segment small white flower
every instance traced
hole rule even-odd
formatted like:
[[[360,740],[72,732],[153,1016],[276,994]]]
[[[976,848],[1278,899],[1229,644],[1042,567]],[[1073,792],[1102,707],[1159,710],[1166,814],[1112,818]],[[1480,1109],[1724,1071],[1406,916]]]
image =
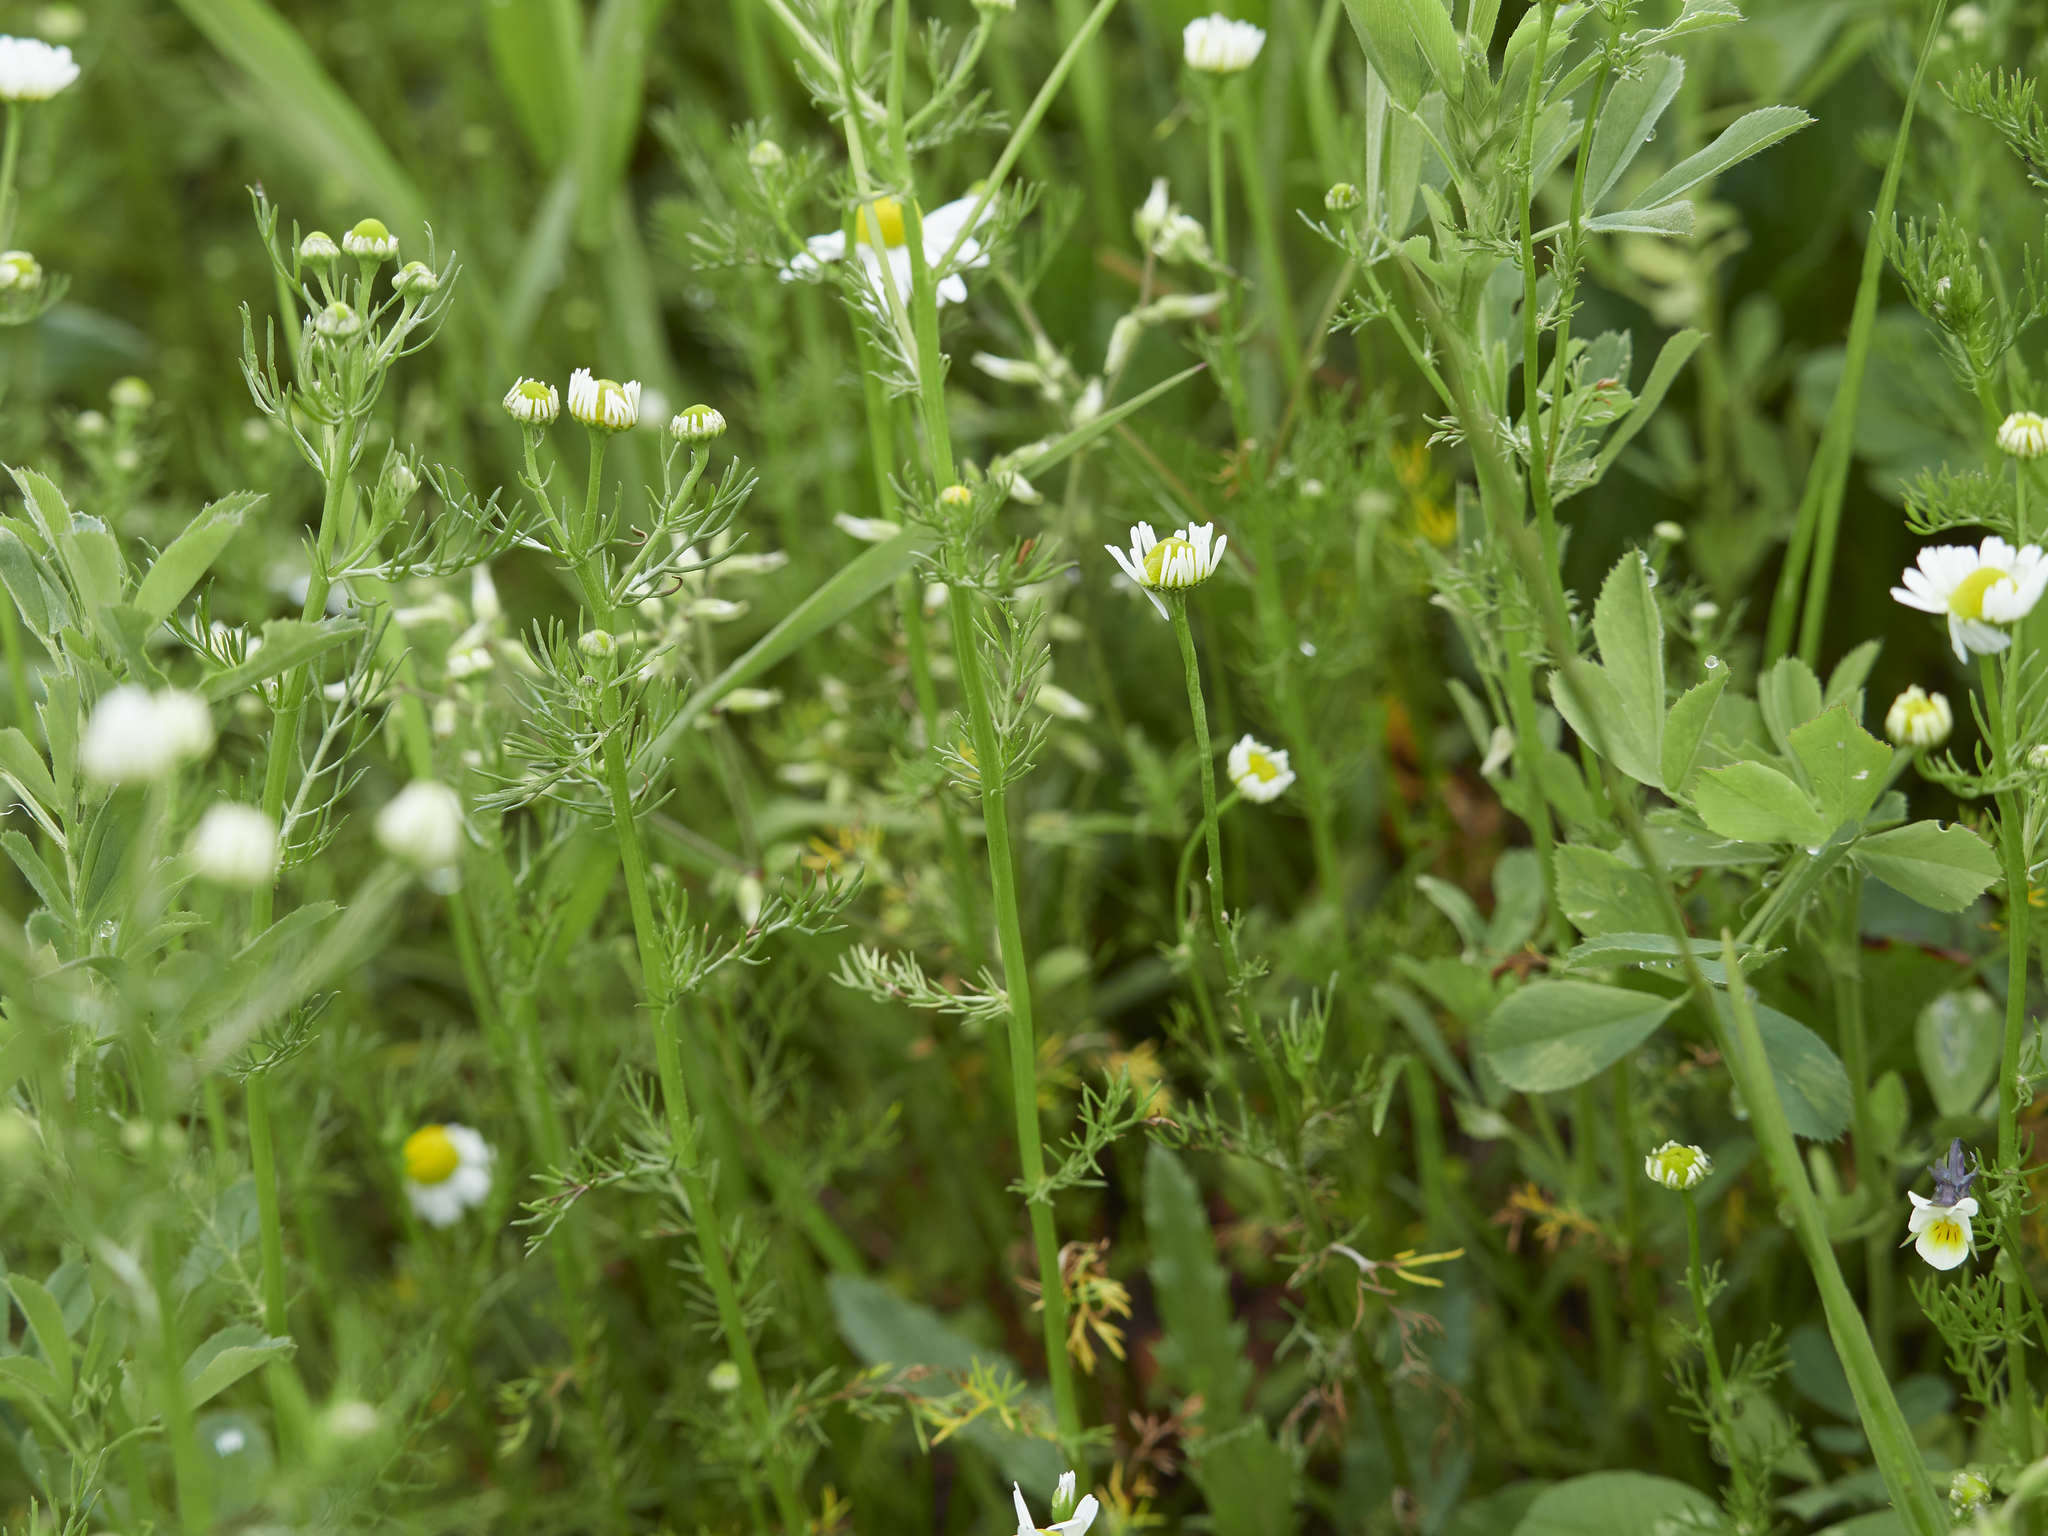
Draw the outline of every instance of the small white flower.
[[[505,410],[524,425],[548,426],[558,417],[561,397],[553,386],[532,378],[521,378],[508,391],[503,401]]]
[[[901,525],[890,520],[874,518],[861,518],[842,512],[834,515],[833,522],[840,530],[861,541],[871,543],[884,543],[902,533]]]
[[[1101,378],[1091,378],[1072,407],[1069,418],[1071,425],[1076,428],[1087,425],[1100,415],[1105,402],[1105,387]]]
[[[777,550],[754,553],[739,553],[727,557],[720,567],[721,573],[736,576],[749,576],[769,574],[779,570],[788,564],[790,556],[784,551]]]
[[[1348,182],[1340,182],[1329,186],[1324,199],[1326,210],[1333,212],[1346,212],[1358,208],[1364,199],[1356,185]]]
[[[1265,32],[1254,24],[1229,18],[1219,13],[1189,21],[1184,30],[1184,60],[1190,68],[1209,74],[1226,75],[1242,72],[1256,62],[1265,41]]]
[[[1170,264],[1184,263],[1205,266],[1211,262],[1211,252],[1205,226],[1192,216],[1176,210],[1167,221],[1152,248],[1159,259]]]
[[[1131,529],[1129,553],[1115,546],[1104,546],[1127,577],[1142,588],[1162,617],[1170,616],[1164,603],[1157,595],[1159,590],[1185,590],[1206,581],[1218,568],[1228,537],[1215,535],[1213,523],[1178,529],[1162,540],[1148,523],[1141,522]]]
[[[786,163],[786,154],[777,142],[767,139],[762,139],[753,145],[748,154],[748,163],[751,168],[764,174],[780,170]]]
[[[1990,1482],[1977,1472],[1964,1468],[1954,1472],[1949,1491],[1949,1499],[1952,1516],[1958,1520],[1968,1519],[1988,1506],[1993,1492]]]
[[[611,380],[595,378],[588,369],[577,369],[572,375],[567,405],[571,415],[593,429],[615,432],[631,429],[638,420],[641,386],[637,380],[622,384]]]
[[[1227,770],[1232,783],[1246,798],[1258,803],[1274,801],[1292,785],[1296,777],[1291,767],[1287,750],[1268,747],[1247,733],[1232,747],[1227,760]]]
[[[2048,452],[2048,419],[2030,410],[2009,414],[1997,431],[1997,442],[2000,449],[2011,456],[2024,459],[2035,459]]]
[[[1917,1193],[1908,1191],[1913,1208],[1909,1220],[1909,1237],[1913,1239],[1916,1252],[1932,1267],[1943,1270],[1955,1269],[1970,1255],[1972,1243],[1971,1220],[1978,1212],[1978,1201],[1965,1194],[1950,1204],[1939,1204]]]
[[[737,1365],[732,1360],[725,1360],[712,1367],[706,1377],[707,1384],[713,1391],[723,1394],[728,1394],[736,1390],[741,1384],[741,1374]]]
[[[353,1441],[365,1439],[379,1430],[383,1421],[374,1405],[359,1399],[340,1399],[331,1404],[323,1415],[323,1425],[328,1434],[341,1441]]]
[[[1045,382],[1045,372],[1034,362],[1009,358],[978,351],[971,359],[974,366],[988,376],[1000,382],[1041,388]]]
[[[314,326],[319,335],[330,340],[345,340],[358,334],[362,328],[362,320],[353,307],[344,302],[337,300],[328,305],[315,319]]]
[[[1152,250],[1174,209],[1170,196],[1169,184],[1165,178],[1154,178],[1146,199],[1133,216],[1133,229],[1141,248]]]
[[[135,414],[148,409],[156,402],[154,392],[146,380],[130,374],[117,380],[109,389],[109,401],[118,410]]]
[[[700,403],[675,414],[669,425],[669,431],[676,440],[685,444],[700,445],[713,441],[727,431],[727,422],[722,413],[709,405]]]
[[[393,277],[393,287],[398,293],[406,295],[424,295],[434,293],[440,285],[439,275],[422,261],[411,261],[401,268]]]
[[[1104,360],[1104,371],[1112,375],[1121,373],[1144,332],[1145,322],[1137,313],[1123,315],[1114,325]]]
[[[381,220],[366,217],[353,227],[342,237],[342,249],[349,254],[363,260],[386,260],[396,256],[399,249],[398,239]]]
[[[750,606],[745,602],[710,596],[702,596],[692,600],[685,611],[690,619],[713,623],[729,622],[744,616]]]
[[[213,747],[215,730],[205,700],[175,689],[153,693],[132,683],[114,688],[99,700],[91,715],[80,748],[82,766],[88,779],[105,784],[145,783],[166,777],[183,761],[206,757]]]
[[[187,853],[194,872],[201,878],[227,887],[257,889],[273,880],[279,867],[279,839],[277,825],[258,807],[240,804],[222,804],[209,807],[195,829]]]
[[[1700,1147],[1668,1141],[1645,1157],[1645,1173],[1651,1180],[1669,1189],[1680,1190],[1696,1187],[1712,1170],[1712,1158]]]
[[[1683,542],[1686,536],[1684,527],[1675,521],[1663,520],[1655,524],[1652,531],[1658,541],[1674,544]]]
[[[912,266],[905,213],[900,200],[884,197],[862,206],[856,216],[856,251],[866,276],[872,305],[885,312],[890,304],[882,284],[884,271],[907,307],[912,293]],[[971,194],[922,214],[920,222],[926,267],[935,268],[967,228],[979,197]],[[825,263],[843,261],[847,255],[844,229],[808,238],[805,250],[792,259],[779,273],[784,282],[817,274]],[[979,242],[970,237],[962,240],[952,269],[936,275],[938,305],[965,301],[967,289],[962,272],[987,266],[989,257]]]
[[[340,248],[330,235],[323,231],[315,230],[306,235],[301,241],[298,250],[300,262],[307,266],[323,267],[339,259],[341,253]]]
[[[1915,684],[1897,696],[1886,715],[1885,732],[1894,743],[1918,749],[1938,748],[1949,738],[1953,725],[1952,710],[1944,695],[1937,693],[1931,695]]]
[[[464,834],[463,806],[454,790],[437,781],[422,779],[411,782],[380,810],[375,821],[376,840],[388,855],[423,870],[445,870],[455,865],[460,858]]]
[[[0,99],[9,102],[30,102],[49,100],[78,80],[80,71],[68,47],[51,45],[38,39],[0,36]]]
[[[218,1430],[213,1439],[213,1444],[216,1454],[223,1457],[237,1455],[245,1449],[248,1443],[245,1431],[238,1426],[228,1425]]]
[[[1720,616],[1721,610],[1718,604],[1710,600],[1703,600],[1694,604],[1690,611],[1690,616],[1695,623],[1703,625],[1712,622]]]
[[[1057,718],[1075,722],[1085,722],[1093,718],[1093,710],[1088,704],[1067,690],[1053,683],[1046,683],[1039,688],[1035,696],[1037,706]]]
[[[477,1131],[457,1123],[424,1125],[407,1138],[402,1150],[405,1192],[416,1215],[432,1227],[445,1228],[455,1224],[467,1210],[482,1205],[491,1190],[494,1151]]]
[[[32,292],[41,288],[44,280],[43,270],[39,262],[31,253],[21,250],[9,250],[0,254],[0,291]]]
[[[1073,1508],[1072,1514],[1053,1525],[1041,1528],[1034,1524],[1020,1486],[1013,1483],[1013,1501],[1019,1524],[1016,1536],[1041,1536],[1041,1532],[1057,1536],[1085,1536],[1099,1513],[1099,1501],[1092,1495],[1085,1496]],[[1061,1479],[1055,1501],[1056,1512],[1073,1493],[1073,1474],[1069,1472]]]
[[[944,488],[938,493],[937,500],[939,507],[950,512],[961,512],[970,509],[973,504],[973,493],[965,484],[955,483]]]
[[[781,702],[783,695],[777,688],[734,688],[727,693],[717,706],[722,712],[740,714],[760,713],[774,707]]]
[[[1916,568],[1908,568],[1890,594],[1900,603],[1924,612],[1946,616],[1952,645],[1959,660],[1967,662],[1970,654],[2000,653],[2011,645],[2011,636],[1997,626],[2013,624],[2031,611],[2048,585],[2048,563],[2039,547],[2031,544],[2017,549],[1996,535],[1985,538],[1979,547],[1953,545],[1928,547],[1919,552]]]
[[[1226,297],[1220,290],[1197,294],[1170,294],[1156,301],[1140,312],[1147,320],[1165,322],[1183,321],[1205,318],[1220,309]]]

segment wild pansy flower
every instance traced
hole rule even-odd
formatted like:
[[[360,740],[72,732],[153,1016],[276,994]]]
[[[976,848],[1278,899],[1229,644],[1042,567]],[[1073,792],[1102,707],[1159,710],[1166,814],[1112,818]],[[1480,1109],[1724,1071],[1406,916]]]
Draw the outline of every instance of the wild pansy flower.
[[[855,220],[855,249],[868,281],[872,301],[877,309],[886,309],[889,302],[881,285],[884,269],[903,303],[909,305],[912,289],[912,259],[908,244],[908,222],[901,200],[881,196],[860,207]],[[926,268],[935,269],[959,240],[952,270],[938,277],[936,293],[939,306],[965,301],[968,292],[961,272],[987,266],[988,254],[973,237],[960,238],[969,228],[979,196],[971,194],[921,214],[920,225]],[[817,274],[824,264],[843,261],[847,255],[845,230],[838,230],[806,239],[805,248],[780,271],[784,282]]]
[[[1948,740],[1953,727],[1953,714],[1946,697],[1939,693],[1930,694],[1915,684],[1897,696],[1886,715],[1885,728],[1888,736],[1896,744],[1917,749],[1934,749]]]
[[[1645,1173],[1651,1180],[1669,1189],[1688,1190],[1697,1186],[1712,1170],[1712,1158],[1702,1149],[1696,1146],[1668,1141],[1645,1157]]]
[[[1266,746],[1247,733],[1232,747],[1227,760],[1228,774],[1236,789],[1248,799],[1261,804],[1278,798],[1295,780],[1287,751]]]
[[[2010,625],[2029,614],[2048,586],[2048,565],[2039,546],[2030,544],[2017,549],[1995,534],[1975,548],[1964,545],[1931,546],[1920,551],[1915,568],[1908,568],[1890,595],[1908,607],[1947,618],[1951,641],[1958,659],[1967,663],[1971,654],[1993,654],[2009,648],[2012,637],[1999,626]]]
[[[1187,590],[1207,580],[1218,568],[1228,537],[1215,534],[1213,523],[1180,528],[1162,540],[1147,522],[1133,526],[1129,553],[1115,546],[1104,546],[1127,577],[1144,590],[1162,618],[1171,616],[1157,592]]]
[[[1017,1536],[1083,1536],[1092,1525],[1099,1511],[1099,1503],[1092,1494],[1076,1500],[1076,1474],[1069,1469],[1058,1481],[1053,1502],[1054,1524],[1043,1528],[1035,1526],[1020,1486],[1013,1482],[1013,1502],[1019,1522]]]
[[[2009,414],[1997,431],[1997,445],[2004,452],[2013,457],[2032,460],[2048,452],[2048,418],[2030,410]]]
[[[1946,1271],[1959,1266],[1970,1254],[1972,1245],[1971,1221],[1979,1211],[1978,1202],[1968,1193],[1977,1171],[1965,1168],[1962,1142],[1956,1138],[1944,1158],[1928,1169],[1936,1187],[1932,1199],[1909,1191],[1912,1207],[1907,1234],[1921,1257],[1932,1267]]]
[[[54,46],[39,39],[0,35],[0,100],[12,103],[45,101],[63,91],[78,79],[80,71],[68,46]]]
[[[415,1213],[428,1224],[441,1229],[452,1225],[469,1209],[481,1205],[490,1193],[494,1151],[476,1130],[457,1123],[424,1125],[409,1136],[401,1149],[405,1170],[405,1192]]]

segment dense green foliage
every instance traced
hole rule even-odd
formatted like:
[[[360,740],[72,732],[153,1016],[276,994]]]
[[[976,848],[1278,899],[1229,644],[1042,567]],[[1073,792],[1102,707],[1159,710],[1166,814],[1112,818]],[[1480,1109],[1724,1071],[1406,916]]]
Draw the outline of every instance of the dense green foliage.
[[[1105,1531],[1565,1533],[2033,1531],[2048,1478],[2047,1265],[2033,1167],[2048,798],[2047,427],[2041,371],[2048,30],[2026,0],[1233,0],[1262,47],[1183,0],[98,0],[0,6],[0,30],[69,43],[80,74],[44,101],[0,46],[0,1273],[0,1527],[9,1533],[1007,1531],[1021,1517]]]

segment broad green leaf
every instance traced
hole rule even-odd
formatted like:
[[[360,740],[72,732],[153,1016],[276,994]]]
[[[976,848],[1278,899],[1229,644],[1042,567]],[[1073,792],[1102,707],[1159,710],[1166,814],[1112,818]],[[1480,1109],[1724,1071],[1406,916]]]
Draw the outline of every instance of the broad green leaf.
[[[1831,829],[1867,816],[1886,786],[1885,772],[1893,756],[1891,748],[1875,739],[1854,722],[1847,707],[1839,705],[1791,731],[1788,742],[1794,756],[1805,771],[1824,819]]]
[[[1563,957],[1562,965],[1569,970],[1588,970],[1632,966],[1681,980],[1686,974],[1677,940],[1664,933],[1642,932],[1638,933],[1611,933],[1583,940]],[[1726,985],[1719,940],[1691,939],[1687,944],[1701,973],[1715,985]],[[1752,972],[1783,951],[1743,951],[1744,968]]]
[[[1936,1109],[1945,1117],[1971,1114],[1983,1100],[1999,1064],[2003,1037],[2003,1015],[1997,1003],[1981,988],[1971,988],[1943,993],[1920,1011],[1915,1034],[1917,1054]]]
[[[1695,227],[1696,215],[1693,204],[1685,199],[1658,206],[1625,210],[1595,215],[1583,221],[1587,231],[1607,233],[1631,233],[1655,236],[1684,237],[1690,235]]]
[[[267,1336],[262,1329],[251,1324],[234,1324],[222,1329],[196,1348],[184,1363],[183,1372],[189,1407],[198,1408],[272,1360],[284,1358],[296,1347],[291,1339]]]
[[[1444,880],[1425,874],[1417,877],[1417,888],[1452,924],[1459,934],[1467,958],[1483,952],[1485,937],[1485,921],[1476,904],[1466,892]]]
[[[151,623],[160,624],[170,618],[243,524],[246,515],[266,499],[259,493],[241,491],[209,504],[159,556],[138,587],[133,604]]]
[[[1678,17],[1655,34],[1655,39],[1660,42],[1716,27],[1736,24],[1743,20],[1743,13],[1734,0],[1686,0]]]
[[[1713,720],[1714,713],[1730,674],[1729,667],[1722,665],[1715,668],[1706,680],[1685,692],[1671,706],[1667,714],[1661,757],[1662,779],[1667,791],[1674,795],[1686,795]]]
[[[1607,575],[1595,605],[1593,625],[1602,667],[1613,683],[1629,719],[1640,722],[1639,738],[1653,760],[1660,754],[1666,705],[1662,618],[1652,590],[1648,564],[1639,552],[1624,554]]]
[[[835,1274],[826,1281],[839,1333],[853,1353],[868,1365],[925,1366],[953,1377],[964,1377],[979,1363],[1018,1380],[1025,1379],[1015,1363],[1000,1350],[972,1342],[954,1331],[939,1314],[920,1304],[902,1298],[876,1281],[849,1274]],[[966,1424],[958,1436],[993,1458],[1004,1478],[1031,1487],[1050,1489],[1067,1466],[1054,1446],[984,1416]],[[933,1395],[943,1395],[953,1389],[950,1379],[932,1382]],[[1041,1389],[1027,1393],[1049,1410],[1049,1402]]]
[[[32,1397],[42,1402],[51,1412],[61,1414],[68,1405],[68,1393],[61,1392],[55,1372],[45,1361],[25,1355],[0,1355],[0,1397]]]
[[[128,568],[116,538],[103,520],[84,513],[73,514],[65,559],[66,568],[88,617],[96,619],[108,608],[121,602],[127,591]]]
[[[1983,840],[1965,827],[1922,821],[1858,840],[1851,854],[1864,871],[1890,887],[1937,911],[1960,912],[2001,877],[1997,857]]]
[[[261,645],[241,663],[206,677],[201,690],[208,700],[218,702],[317,658],[359,637],[366,626],[355,618],[338,617],[309,622],[298,620],[272,620],[261,627]]]
[[[1495,909],[1488,921],[1482,951],[1494,954],[1509,954],[1521,948],[1534,934],[1545,907],[1541,862],[1533,849],[1521,848],[1506,851],[1495,866],[1493,881]]]
[[[1760,762],[1747,761],[1699,773],[1692,790],[1693,806],[1710,830],[1738,841],[1818,844],[1832,829],[1797,783],[1778,770]]]
[[[1583,844],[1567,844],[1556,849],[1555,870],[1558,907],[1573,925],[1589,937],[1618,932],[1629,933],[1649,930],[1663,909],[1655,880],[1646,872],[1626,862],[1613,853]]]
[[[41,754],[22,731],[10,726],[0,732],[0,775],[13,782],[17,788],[32,804],[53,812],[60,803],[57,787]]]
[[[261,103],[265,146],[287,147],[301,162],[337,180],[403,237],[419,238],[428,222],[427,202],[343,89],[328,75],[296,29],[263,0],[175,0],[182,11],[225,57],[241,70]]]
[[[1647,1536],[1669,1524],[1672,1529],[1715,1530],[1719,1524],[1718,1506],[1702,1492],[1674,1480],[1631,1471],[1612,1471],[1587,1474],[1561,1483],[1538,1494],[1512,1536]]]
[[[9,828],[0,831],[0,848],[28,882],[40,902],[52,913],[69,924],[73,917],[62,884],[22,832]]]
[[[1568,1089],[1597,1075],[1647,1039],[1685,1000],[1574,980],[1543,980],[1528,982],[1499,1005],[1482,1033],[1482,1050],[1487,1063],[1507,1085],[1527,1094]]]
[[[45,1287],[26,1275],[7,1276],[6,1283],[32,1332],[56,1383],[55,1405],[61,1407],[69,1403],[74,1383],[74,1362],[73,1351],[60,1305]]]
[[[1830,674],[1823,702],[1824,707],[1847,706],[1853,716],[1860,715],[1863,686],[1882,648],[1882,641],[1874,639],[1858,645],[1845,655]]]
[[[1765,672],[1757,683],[1757,702],[1766,726],[1779,750],[1791,753],[1790,737],[1793,730],[1818,716],[1824,708],[1823,695],[1819,680],[1805,663],[1796,657],[1785,657]]]
[[[1844,1133],[1851,1123],[1852,1095],[1846,1069],[1832,1049],[1807,1027],[1779,1011],[1757,1003],[1753,1010],[1765,1053],[1787,1121],[1795,1135],[1818,1140],[1832,1140]],[[1725,1022],[1732,1018],[1726,993],[1715,993],[1715,1003]]]
[[[0,586],[4,586],[23,622],[38,639],[49,645],[64,612],[61,597],[52,591],[41,574],[40,563],[19,536],[10,529],[0,528]]]
[[[1647,54],[1614,83],[1599,114],[1587,170],[1583,207],[1596,210],[1638,154],[1677,92],[1685,75],[1683,61],[1671,55]]]
[[[1624,449],[1649,422],[1685,364],[1704,339],[1704,332],[1687,328],[1672,335],[1664,344],[1641,391],[1636,397],[1628,415],[1610,432],[1596,456],[1592,484],[1603,478]]]
[[[1664,204],[1808,125],[1814,120],[1805,111],[1789,106],[1771,106],[1747,113],[1719,135],[1711,144],[1679,163],[1634,199],[1640,206],[1655,207]]]
[[[577,0],[484,0],[486,33],[496,74],[510,100],[537,160],[544,166],[555,166],[572,147],[581,112],[581,15]]]
[[[1641,783],[1661,788],[1661,741],[1663,714],[1661,702],[1653,718],[1647,719],[1631,711],[1615,678],[1604,666],[1581,662],[1567,673],[1552,673],[1550,683],[1553,702],[1572,731],[1620,771]]]
[[[1384,82],[1390,96],[1403,110],[1411,113],[1431,86],[1431,68],[1421,53],[1406,22],[1404,0],[1345,0],[1346,11],[1356,36],[1374,72]]]

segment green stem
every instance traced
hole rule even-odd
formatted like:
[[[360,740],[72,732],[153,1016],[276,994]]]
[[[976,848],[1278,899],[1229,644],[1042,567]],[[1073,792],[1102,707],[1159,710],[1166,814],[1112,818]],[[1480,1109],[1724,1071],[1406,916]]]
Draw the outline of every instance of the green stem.
[[[11,246],[15,220],[15,192],[23,118],[22,106],[16,102],[8,102],[6,109],[4,147],[0,147],[0,247]]]
[[[1870,1102],[1872,1083],[1867,1021],[1863,1004],[1860,915],[1862,883],[1860,874],[1851,874],[1845,894],[1840,927],[1832,947],[1831,975],[1837,1010],[1837,1032],[1852,1090],[1852,1129],[1857,1180],[1867,1212],[1874,1211],[1886,1197],[1885,1183]],[[1867,1313],[1880,1366],[1889,1372],[1892,1366],[1892,1270],[1889,1236],[1873,1232],[1866,1245]]]
[[[1207,96],[1211,226],[1210,235],[1215,264],[1223,282],[1224,301],[1218,317],[1218,339],[1222,384],[1233,422],[1234,443],[1243,443],[1252,436],[1238,341],[1238,281],[1230,269],[1230,245],[1225,144],[1226,126],[1221,87],[1213,81]]]
[[[1522,186],[1517,200],[1520,211],[1520,256],[1523,278],[1523,410],[1529,445],[1529,486],[1538,519],[1546,571],[1559,569],[1559,540],[1549,482],[1548,457],[1541,406],[1539,293],[1532,225],[1534,130],[1543,82],[1549,35],[1555,13],[1554,0],[1545,0],[1541,6],[1538,34],[1523,114],[1520,147]],[[1564,398],[1560,392],[1553,397],[1553,412],[1561,415]],[[1530,789],[1540,806],[1543,801],[1532,779]],[[1548,842],[1547,813],[1545,809],[1542,842]],[[1546,867],[1546,890],[1551,888]]]
[[[10,691],[10,710],[15,724],[33,739],[34,706],[31,694],[25,653],[17,611],[13,601],[0,603],[0,647],[4,652]]]
[[[1727,1409],[1725,1382],[1710,1319],[1702,1258],[1701,1231],[1697,1204],[1691,1189],[1680,1190],[1685,1212],[1688,1241],[1687,1289],[1692,1301],[1696,1324],[1699,1330],[1714,1403],[1717,1412]]]
[[[1277,163],[1274,171],[1261,170],[1262,147],[1254,131],[1249,94],[1240,86],[1227,92],[1235,97],[1232,119],[1242,181],[1263,273],[1261,290],[1286,377],[1292,379],[1301,372],[1302,359],[1275,202],[1283,188],[1275,185],[1279,180],[1277,164],[1285,160],[1285,146],[1270,151]]]

